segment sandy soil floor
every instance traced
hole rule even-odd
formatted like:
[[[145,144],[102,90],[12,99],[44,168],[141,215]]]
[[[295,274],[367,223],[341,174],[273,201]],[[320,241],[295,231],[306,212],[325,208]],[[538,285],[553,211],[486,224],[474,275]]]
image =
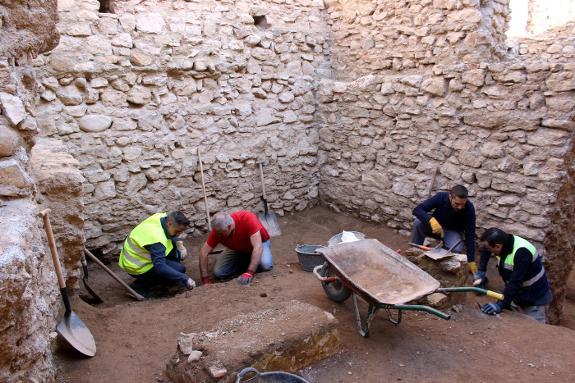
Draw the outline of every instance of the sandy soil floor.
[[[575,331],[565,327],[540,325],[508,311],[497,317],[482,315],[476,303],[486,301],[468,293],[462,312],[453,312],[449,322],[424,313],[407,313],[398,327],[386,321],[385,311],[378,312],[373,322],[370,338],[362,338],[357,331],[351,299],[339,305],[328,300],[320,284],[311,274],[301,271],[294,248],[298,244],[321,244],[343,229],[360,231],[394,249],[407,248],[407,239],[381,226],[369,224],[322,208],[316,208],[299,214],[280,219],[283,235],[272,240],[274,271],[257,275],[251,286],[241,287],[234,281],[198,288],[175,297],[141,302],[133,302],[116,283],[94,265],[90,266],[91,285],[106,302],[96,308],[76,299],[74,310],[86,323],[96,339],[98,350],[96,357],[89,359],[79,359],[73,354],[62,349],[58,352],[59,382],[105,382],[142,383],[163,381],[164,365],[176,350],[176,335],[181,332],[195,332],[210,329],[216,321],[242,313],[270,307],[287,300],[296,299],[313,304],[334,314],[338,321],[344,350],[336,357],[305,369],[302,373],[310,382],[484,382],[492,380],[511,382],[572,382],[575,369]],[[197,265],[197,252],[203,238],[193,238],[189,245],[192,255],[184,261],[193,278],[199,280]],[[575,306],[571,302],[566,309],[566,324],[575,325]]]

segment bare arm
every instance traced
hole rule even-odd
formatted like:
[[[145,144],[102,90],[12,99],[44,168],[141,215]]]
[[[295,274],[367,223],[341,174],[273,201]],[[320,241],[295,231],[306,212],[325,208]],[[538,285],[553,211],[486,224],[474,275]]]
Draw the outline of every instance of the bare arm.
[[[206,243],[208,242],[205,242],[202,247],[200,251],[199,258],[199,265],[201,276],[202,278],[208,276],[208,255],[211,251],[213,248]]]
[[[263,251],[262,241],[260,232],[259,231],[249,237],[253,248],[251,256],[251,260],[248,269],[249,272],[255,273],[259,265]]]

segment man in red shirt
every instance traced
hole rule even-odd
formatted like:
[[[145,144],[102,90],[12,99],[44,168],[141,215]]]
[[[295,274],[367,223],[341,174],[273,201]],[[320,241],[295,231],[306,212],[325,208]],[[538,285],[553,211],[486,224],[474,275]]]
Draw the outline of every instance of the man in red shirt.
[[[220,243],[227,248],[217,260],[213,270],[216,278],[223,279],[239,272],[245,271],[237,280],[243,285],[251,283],[256,271],[269,271],[273,268],[270,238],[268,233],[255,214],[249,211],[238,211],[230,214],[223,212],[215,214],[211,222],[212,229],[200,252],[199,263],[202,280],[202,284],[208,284],[212,282],[208,274],[208,253]]]

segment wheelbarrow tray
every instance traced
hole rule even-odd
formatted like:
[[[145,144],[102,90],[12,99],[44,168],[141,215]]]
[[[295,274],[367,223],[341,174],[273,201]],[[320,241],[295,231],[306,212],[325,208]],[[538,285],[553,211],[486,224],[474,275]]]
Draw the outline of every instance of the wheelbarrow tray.
[[[375,239],[364,239],[358,241],[343,243],[316,250],[323,254],[327,262],[332,266],[344,285],[360,296],[367,302],[372,304],[389,305],[404,304],[418,299],[435,291],[440,287],[440,283],[430,275],[390,248]]]

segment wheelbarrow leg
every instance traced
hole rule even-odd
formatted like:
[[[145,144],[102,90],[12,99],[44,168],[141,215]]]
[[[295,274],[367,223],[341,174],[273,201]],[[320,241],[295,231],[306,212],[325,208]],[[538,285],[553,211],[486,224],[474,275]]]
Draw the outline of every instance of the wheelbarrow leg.
[[[369,330],[371,322],[377,310],[376,306],[372,304],[369,304],[367,316],[365,320],[361,317],[358,304],[357,296],[354,292],[352,295],[355,313],[359,331],[362,337],[369,337]]]

